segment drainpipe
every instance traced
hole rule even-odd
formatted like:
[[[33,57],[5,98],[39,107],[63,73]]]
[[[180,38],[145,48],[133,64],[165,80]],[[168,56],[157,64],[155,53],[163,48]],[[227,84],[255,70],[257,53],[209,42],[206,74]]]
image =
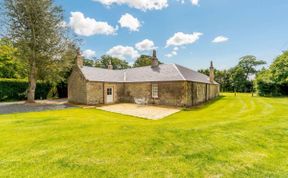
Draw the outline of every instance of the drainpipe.
[[[104,89],[105,85],[104,87],[104,81],[102,85],[103,91],[103,104],[105,104],[105,87]]]

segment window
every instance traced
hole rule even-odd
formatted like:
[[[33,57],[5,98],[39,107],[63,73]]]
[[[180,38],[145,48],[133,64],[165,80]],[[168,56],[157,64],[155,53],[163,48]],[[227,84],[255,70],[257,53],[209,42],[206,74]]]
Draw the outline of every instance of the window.
[[[152,84],[152,98],[158,98],[158,84]]]
[[[107,95],[112,95],[112,88],[107,88]]]

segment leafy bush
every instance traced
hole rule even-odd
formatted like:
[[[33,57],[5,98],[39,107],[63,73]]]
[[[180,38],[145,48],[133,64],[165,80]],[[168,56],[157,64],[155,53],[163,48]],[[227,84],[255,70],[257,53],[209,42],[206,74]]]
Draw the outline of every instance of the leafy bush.
[[[275,96],[288,95],[288,51],[285,51],[282,55],[278,56],[273,62],[269,69],[264,69],[257,75],[256,80],[257,89],[260,96]]]
[[[28,81],[23,79],[0,79],[0,101],[14,101],[25,100],[28,86]],[[48,94],[51,89],[51,85],[47,83],[43,82],[37,82],[36,95],[36,99],[47,99]]]

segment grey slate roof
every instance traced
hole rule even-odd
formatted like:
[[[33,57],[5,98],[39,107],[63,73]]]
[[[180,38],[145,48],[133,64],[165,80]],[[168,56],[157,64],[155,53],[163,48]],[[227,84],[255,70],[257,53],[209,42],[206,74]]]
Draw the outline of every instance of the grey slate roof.
[[[126,83],[133,82],[150,82],[173,81],[190,81],[204,83],[210,83],[209,77],[203,74],[197,72],[188,68],[175,64],[160,64],[158,68],[153,68],[150,66],[134,68],[122,70],[111,70],[99,68],[91,67],[87,67],[85,66],[81,68],[81,70],[85,78],[89,81],[112,82],[128,82]],[[218,84],[217,82],[213,82],[213,84]]]

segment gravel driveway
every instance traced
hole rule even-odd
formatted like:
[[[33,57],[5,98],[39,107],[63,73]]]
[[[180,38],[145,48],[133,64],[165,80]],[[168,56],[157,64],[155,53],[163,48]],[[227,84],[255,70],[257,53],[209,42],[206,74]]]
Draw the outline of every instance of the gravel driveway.
[[[63,109],[75,107],[75,106],[68,105],[66,100],[60,99],[62,100],[48,100],[36,101],[36,103],[30,104],[28,104],[22,101],[20,102],[8,102],[0,103],[0,114],[20,113],[25,112],[33,112],[51,110],[61,110]]]

